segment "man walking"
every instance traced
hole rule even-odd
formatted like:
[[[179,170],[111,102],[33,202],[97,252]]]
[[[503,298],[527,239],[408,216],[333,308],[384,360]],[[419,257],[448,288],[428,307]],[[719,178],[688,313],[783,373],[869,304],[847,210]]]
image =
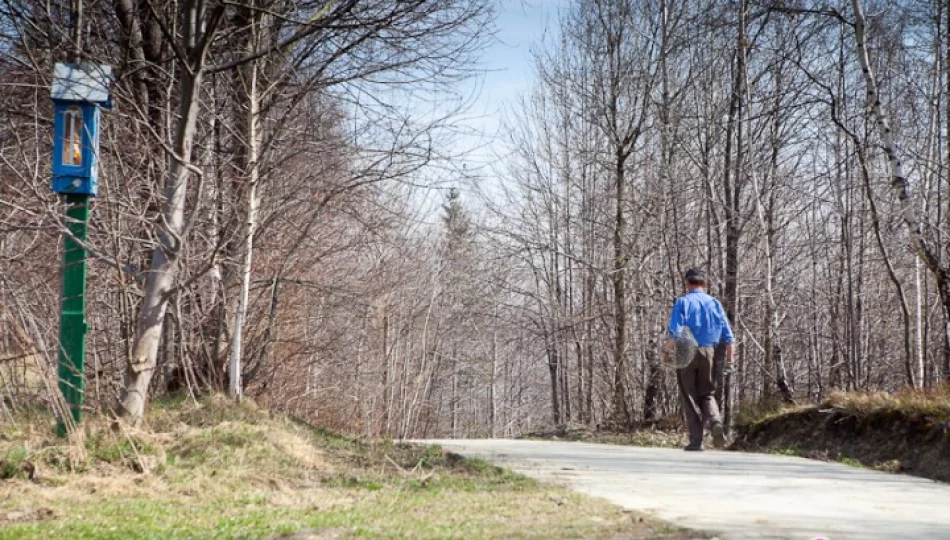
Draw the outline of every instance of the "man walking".
[[[725,345],[727,366],[731,370],[734,353],[734,337],[723,308],[719,301],[706,293],[707,279],[703,271],[694,268],[688,270],[684,276],[687,293],[676,300],[671,313],[668,329],[669,338],[664,346],[663,354],[672,353],[684,327],[688,327],[699,347],[691,362],[684,368],[677,370],[677,377],[689,432],[689,444],[684,450],[691,451],[702,451],[703,445],[704,423],[709,424],[715,447],[720,449],[725,445],[724,428],[714,396],[715,384],[713,373],[714,347],[721,342]]]

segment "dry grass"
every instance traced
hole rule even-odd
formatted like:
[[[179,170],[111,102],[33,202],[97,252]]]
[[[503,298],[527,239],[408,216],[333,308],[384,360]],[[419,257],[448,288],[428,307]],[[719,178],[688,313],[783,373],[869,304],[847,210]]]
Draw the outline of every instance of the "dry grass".
[[[310,537],[465,538],[687,538],[693,535],[647,521],[602,502],[543,485],[478,460],[465,459],[436,449],[381,442],[367,443],[319,430],[263,411],[248,403],[237,406],[221,398],[211,398],[199,404],[167,403],[152,407],[148,429],[131,431],[114,428],[109,419],[92,419],[84,425],[86,460],[78,464],[65,459],[70,449],[52,434],[52,422],[42,414],[0,428],[0,502],[0,538],[227,538]]]
[[[905,389],[895,394],[882,392],[868,393],[849,393],[837,392],[832,394],[823,406],[826,408],[831,407],[849,411],[858,414],[868,415],[884,412],[898,412],[907,416],[914,415],[927,417],[935,421],[941,421],[950,420],[950,384],[935,388],[923,390]]]
[[[586,427],[562,426],[557,429],[526,434],[523,438],[529,439],[596,443],[628,446],[678,448],[687,444],[688,438],[683,421],[679,416],[662,418],[656,421],[640,423],[631,427],[627,430],[590,429]]]

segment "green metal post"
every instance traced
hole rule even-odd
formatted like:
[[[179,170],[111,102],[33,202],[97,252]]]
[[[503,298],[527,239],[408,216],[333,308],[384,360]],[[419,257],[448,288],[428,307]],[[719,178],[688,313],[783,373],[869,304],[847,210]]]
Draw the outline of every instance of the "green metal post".
[[[63,262],[63,279],[60,334],[59,367],[58,371],[60,388],[70,409],[73,420],[78,424],[81,420],[84,391],[85,336],[87,328],[85,314],[86,266],[86,249],[71,236],[66,236],[65,240]],[[87,226],[89,215],[89,195],[66,195],[68,228],[75,237],[83,241],[87,240]],[[61,434],[65,434],[65,425],[63,419],[59,419],[58,429]]]

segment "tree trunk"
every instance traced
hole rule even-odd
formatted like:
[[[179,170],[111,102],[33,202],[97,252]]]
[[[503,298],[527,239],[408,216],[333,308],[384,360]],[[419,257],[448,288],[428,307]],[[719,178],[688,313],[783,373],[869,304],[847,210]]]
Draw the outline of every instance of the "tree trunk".
[[[669,33],[669,12],[667,2],[663,0],[660,5],[661,17],[661,48],[659,61],[661,78],[660,125],[660,162],[659,167],[660,187],[659,192],[661,193],[668,188],[672,189],[671,195],[675,197],[677,191],[671,187],[670,176],[670,170],[672,158],[670,135],[670,101],[668,63]],[[644,394],[644,407],[643,412],[644,420],[656,420],[659,414],[657,401],[660,393],[660,387],[662,380],[660,362],[655,350],[650,349],[645,352],[644,357],[646,365],[646,381],[647,385]],[[678,220],[674,220],[674,245],[678,245],[678,235],[675,230]],[[675,209],[676,203],[674,199],[673,204]]]
[[[258,187],[259,181],[259,148],[260,144],[259,121],[260,96],[258,86],[258,62],[249,62],[245,70],[246,76],[244,81],[247,110],[245,169],[247,173],[247,200],[245,230],[241,276],[241,287],[234,322],[230,352],[229,371],[229,396],[239,401],[243,395],[242,374],[242,357],[244,329],[248,308],[250,283],[252,273],[253,245],[259,207]],[[257,33],[257,24],[252,15],[251,32],[253,42]]]
[[[623,244],[626,233],[626,220],[623,206],[625,197],[625,165],[626,157],[620,149],[615,155],[615,215],[613,240],[614,253],[612,283],[614,295],[615,339],[613,349],[614,370],[613,375],[612,421],[627,426],[632,420],[628,406],[624,381],[627,338],[626,273],[626,256]]]
[[[206,55],[225,9],[220,6],[206,19],[202,6],[197,3],[188,3],[182,7],[186,23],[183,29],[183,40],[192,63],[180,69],[181,87],[180,116],[172,150],[165,188],[165,207],[163,213],[163,228],[158,235],[159,244],[152,255],[130,360],[126,372],[117,410],[118,415],[131,425],[138,425],[143,417],[148,395],[149,384],[154,374],[168,298],[173,289],[178,269],[178,258],[184,243],[186,203],[192,164],[192,151],[200,105],[200,92]]]
[[[662,373],[659,365],[659,361],[655,350],[649,349],[645,352],[645,358],[648,368],[647,374],[648,382],[644,396],[644,408],[643,413],[645,422],[659,419],[659,397],[661,385],[661,377]]]
[[[562,419],[559,395],[558,374],[559,369],[557,352],[549,341],[547,350],[548,360],[548,368],[550,377],[551,391],[552,414],[553,424],[556,426],[560,424]]]
[[[744,105],[743,94],[746,66],[746,18],[748,7],[748,0],[742,0],[739,7],[739,24],[736,43],[736,71],[734,77],[728,117],[724,175],[726,240],[724,292],[724,307],[728,318],[735,327],[738,322],[738,285],[739,259],[738,255],[741,227],[741,195],[743,164],[743,113]],[[724,381],[719,381],[718,387],[722,387],[721,400],[724,423],[730,427],[732,418],[730,389]],[[736,155],[734,166],[731,166],[732,154],[733,134],[735,134]],[[729,177],[734,172],[735,178]]]
[[[489,391],[489,433],[492,438],[497,437],[497,405],[496,386],[498,366],[497,313],[497,306],[495,312],[495,320],[493,323],[491,349],[491,369]]]
[[[189,169],[199,105],[199,91],[202,75],[198,69],[193,75],[187,72],[182,73],[182,90],[181,117],[174,147],[176,155],[172,157],[165,189],[166,203],[164,213],[164,229],[159,236],[159,246],[155,249],[146,279],[145,290],[133,345],[133,355],[128,364],[118,410],[119,415],[133,426],[138,425],[144,414],[149,385],[154,374],[168,298],[174,284],[178,268],[178,256],[182,247],[187,189],[191,173]]]
[[[946,72],[946,85],[947,95],[945,104],[947,119],[946,127],[948,140],[946,141],[947,149],[947,159],[945,173],[949,187],[950,185],[950,7],[943,2],[941,2],[943,13],[946,19],[946,37],[945,41],[946,45],[946,57],[944,61],[944,69]],[[945,381],[950,381],[950,309],[945,308],[943,315],[943,373]],[[948,205],[950,205],[950,193],[948,193],[947,200]],[[950,220],[950,209],[947,212],[947,219]]]
[[[921,261],[919,256],[915,256],[915,289],[916,293],[915,300],[915,323],[916,350],[914,372],[915,376],[909,378],[910,383],[917,388],[923,388],[925,379],[925,362],[924,339],[923,327],[924,323],[923,314],[923,309],[924,297],[922,289],[921,268]]]
[[[769,190],[769,203],[767,209],[763,203],[764,191],[758,183],[756,175],[752,173],[751,177],[755,192],[756,210],[764,232],[763,239],[766,256],[765,294],[766,298],[766,315],[765,319],[766,333],[764,341],[765,367],[774,365],[776,381],[784,403],[795,404],[794,396],[787,379],[786,369],[778,340],[779,329],[777,307],[774,291],[776,247],[775,245],[774,188]],[[779,135],[781,127],[781,101],[780,92],[784,85],[780,66],[776,66],[774,76],[775,96],[773,118],[770,137],[771,150],[769,171],[771,185],[775,185],[779,172],[779,152],[780,148]]]

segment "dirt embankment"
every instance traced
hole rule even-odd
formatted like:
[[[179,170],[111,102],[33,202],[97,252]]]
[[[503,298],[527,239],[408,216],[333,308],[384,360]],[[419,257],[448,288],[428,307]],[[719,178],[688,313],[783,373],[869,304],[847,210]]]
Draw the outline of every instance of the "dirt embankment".
[[[845,462],[877,469],[910,474],[950,483],[950,386],[928,392],[907,391],[897,394],[836,394],[820,405],[779,411],[758,416],[751,414],[736,420],[736,439],[731,448],[738,450],[787,453],[811,458]]]

